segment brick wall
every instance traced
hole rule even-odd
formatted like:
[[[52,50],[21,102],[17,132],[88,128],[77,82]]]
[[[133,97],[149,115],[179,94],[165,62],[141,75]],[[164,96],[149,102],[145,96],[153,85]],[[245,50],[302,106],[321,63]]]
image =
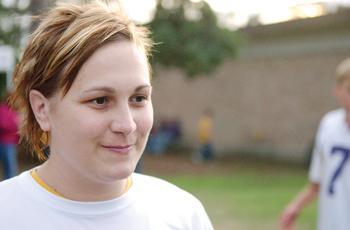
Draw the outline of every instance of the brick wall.
[[[346,55],[342,55],[294,57],[284,58],[229,61],[222,65],[215,74],[208,76],[203,76],[193,80],[187,79],[180,70],[172,69],[157,68],[153,83],[154,87],[154,94],[153,98],[155,110],[155,121],[168,118],[177,118],[182,122],[184,134],[183,143],[190,147],[196,147],[196,132],[197,122],[202,110],[208,107],[212,108],[215,113],[214,144],[219,153],[223,154],[235,151],[248,151],[265,154],[269,153],[284,158],[299,160],[303,159],[312,142],[313,137],[317,129],[318,123],[324,113],[337,107],[336,102],[332,95],[332,89],[334,77],[334,70],[336,66]]]

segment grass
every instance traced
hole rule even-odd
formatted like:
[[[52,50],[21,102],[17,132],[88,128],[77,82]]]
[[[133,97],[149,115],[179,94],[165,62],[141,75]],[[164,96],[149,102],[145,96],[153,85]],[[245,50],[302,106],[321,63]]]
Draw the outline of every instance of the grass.
[[[172,174],[166,173],[156,175],[169,181],[190,192],[200,199],[204,205],[213,223],[215,229],[222,230],[232,229],[243,230],[269,230],[278,229],[278,217],[285,206],[307,182],[307,170],[297,167],[261,164],[245,162],[244,164],[233,164],[229,168],[226,161],[226,170],[222,170],[219,162],[207,172],[194,173],[188,172]],[[316,201],[303,211],[297,222],[297,229],[302,230],[316,229]]]

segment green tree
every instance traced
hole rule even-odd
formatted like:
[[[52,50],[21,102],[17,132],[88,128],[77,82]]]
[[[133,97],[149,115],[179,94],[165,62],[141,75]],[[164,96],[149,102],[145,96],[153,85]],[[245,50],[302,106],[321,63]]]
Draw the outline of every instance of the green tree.
[[[30,1],[28,0],[15,0],[9,1],[0,0],[0,45],[5,45],[10,46],[14,49],[16,54],[18,55],[20,46],[27,27],[29,27],[29,17],[23,17],[26,15],[27,11]],[[6,76],[5,72],[0,72],[0,95],[4,94],[6,87]]]
[[[237,33],[218,26],[216,15],[207,3],[203,1],[194,3],[189,0],[179,0],[175,1],[163,0],[158,0],[155,16],[153,20],[149,25],[153,33],[153,38],[156,44],[153,55],[153,62],[166,66],[175,66],[184,70],[190,78],[198,75],[212,72],[218,65],[222,63],[225,58],[231,58],[236,55],[239,42],[239,37]],[[173,3],[171,6],[167,5],[168,2]]]
[[[17,49],[19,48],[24,31],[29,24],[28,23],[29,18],[24,17],[27,11],[29,4],[29,0],[25,1],[21,0],[14,0],[10,1],[0,1],[0,45],[9,45]]]

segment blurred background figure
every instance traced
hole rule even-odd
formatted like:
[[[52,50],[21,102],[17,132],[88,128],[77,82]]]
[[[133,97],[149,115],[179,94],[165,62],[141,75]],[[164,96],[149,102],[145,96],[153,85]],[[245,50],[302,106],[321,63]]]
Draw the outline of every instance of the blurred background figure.
[[[213,117],[213,113],[212,109],[208,108],[203,111],[203,112],[199,120],[198,125],[198,131],[199,151],[199,156],[201,160],[206,161],[210,161],[214,159],[214,153],[212,141],[213,120],[212,122]]]
[[[281,229],[285,230],[294,229],[296,219],[303,208],[318,196],[319,197],[318,214],[318,230],[325,230],[333,229],[338,230],[346,230],[350,229],[350,220],[348,216],[350,212],[350,185],[349,181],[350,175],[350,166],[349,162],[350,150],[350,57],[339,64],[336,73],[336,77],[335,95],[341,108],[327,113],[321,121],[316,138],[309,174],[309,183],[304,190],[299,193],[293,201],[289,204],[280,217],[280,223]]]
[[[181,138],[181,124],[179,120],[177,119],[162,119],[160,123],[161,124],[154,124],[147,144],[147,152],[151,154],[157,155],[161,155],[173,147],[175,147],[178,145]]]
[[[1,97],[0,112],[0,159],[2,163],[3,169],[3,173],[4,179],[9,179],[17,174],[17,155],[18,131],[18,117],[16,113],[11,109],[7,103],[7,99],[8,95],[7,93]]]

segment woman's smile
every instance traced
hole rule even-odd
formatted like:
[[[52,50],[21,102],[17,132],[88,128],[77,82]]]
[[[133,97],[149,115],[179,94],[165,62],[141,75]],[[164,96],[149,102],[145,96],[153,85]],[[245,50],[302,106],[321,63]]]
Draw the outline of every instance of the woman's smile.
[[[102,145],[103,148],[115,153],[122,154],[126,154],[130,153],[131,149],[132,150],[134,145],[132,144],[128,144],[126,145]]]

